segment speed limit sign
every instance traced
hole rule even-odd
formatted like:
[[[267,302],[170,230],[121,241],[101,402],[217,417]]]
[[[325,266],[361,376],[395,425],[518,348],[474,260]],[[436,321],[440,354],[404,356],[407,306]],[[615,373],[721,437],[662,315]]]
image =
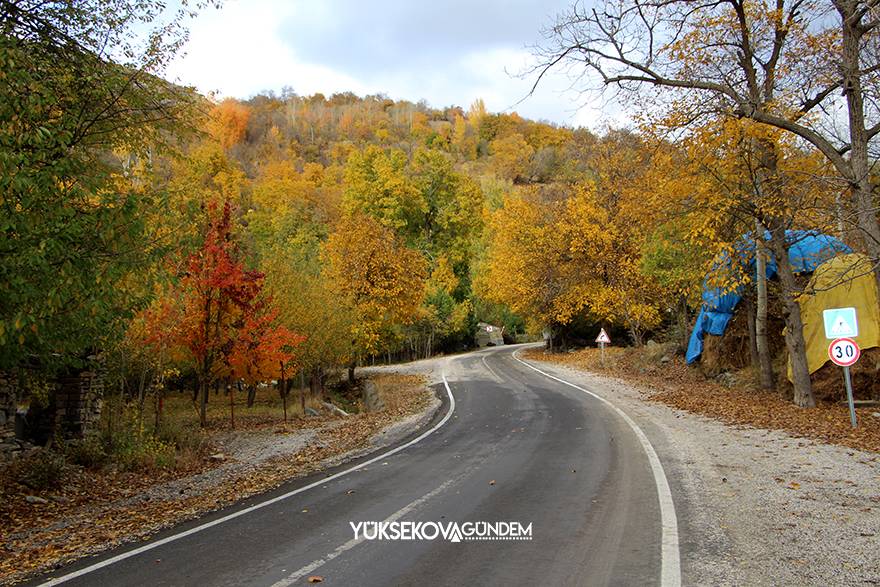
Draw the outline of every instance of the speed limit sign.
[[[839,338],[832,341],[829,347],[828,351],[831,361],[842,367],[848,367],[856,363],[860,356],[860,349],[857,343],[852,338]]]

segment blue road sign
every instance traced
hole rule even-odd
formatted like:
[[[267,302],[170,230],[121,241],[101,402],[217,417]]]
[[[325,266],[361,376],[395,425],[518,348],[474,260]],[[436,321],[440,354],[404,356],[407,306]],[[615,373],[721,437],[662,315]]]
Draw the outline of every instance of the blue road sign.
[[[858,335],[858,327],[855,307],[844,308],[829,309],[823,310],[823,319],[826,339],[834,339],[848,337],[854,337]]]

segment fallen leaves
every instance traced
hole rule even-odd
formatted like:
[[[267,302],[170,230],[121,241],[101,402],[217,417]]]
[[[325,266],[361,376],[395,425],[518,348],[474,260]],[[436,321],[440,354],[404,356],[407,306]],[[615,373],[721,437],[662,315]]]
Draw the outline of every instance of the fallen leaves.
[[[126,472],[73,470],[63,487],[56,491],[62,499],[38,505],[28,504],[24,497],[33,491],[13,483],[0,474],[0,525],[3,535],[0,545],[0,583],[21,581],[36,572],[61,566],[78,558],[135,540],[145,540],[159,530],[227,506],[241,499],[272,489],[289,480],[319,471],[327,460],[369,446],[373,437],[389,425],[428,406],[430,395],[421,376],[384,374],[373,378],[386,406],[384,411],[358,414],[343,419],[330,417],[311,418],[285,424],[284,430],[316,429],[317,440],[295,452],[266,460],[253,468],[225,476],[207,491],[181,492],[147,499],[150,487],[207,471],[235,460],[229,453],[222,459],[200,459],[187,469]],[[268,420],[262,426],[274,435],[279,422]],[[250,423],[251,431],[262,425],[255,420]]]
[[[729,388],[704,378],[698,369],[686,366],[680,356],[665,364],[645,360],[636,348],[606,349],[606,365],[604,369],[599,366],[597,349],[587,349],[571,353],[546,354],[541,350],[529,349],[524,354],[528,359],[555,363],[619,378],[646,388],[650,391],[649,400],[660,402],[672,407],[718,420],[727,424],[784,431],[790,435],[880,453],[880,418],[872,416],[873,408],[858,408],[859,428],[851,429],[847,406],[834,403],[821,402],[814,408],[800,408],[779,395],[754,389],[746,382]]]
[[[309,576],[307,580],[310,583],[319,583],[324,581],[322,580],[324,580],[322,576],[312,575],[314,576]]]

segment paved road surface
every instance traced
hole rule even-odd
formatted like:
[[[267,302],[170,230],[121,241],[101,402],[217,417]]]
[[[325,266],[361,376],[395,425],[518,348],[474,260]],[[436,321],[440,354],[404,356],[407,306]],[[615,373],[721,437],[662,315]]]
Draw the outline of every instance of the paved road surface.
[[[321,575],[325,585],[655,585],[661,583],[661,515],[654,475],[642,444],[627,423],[603,402],[528,368],[513,357],[511,348],[500,347],[449,359],[446,373],[456,407],[448,421],[423,440],[359,470],[280,501],[67,581],[65,585],[258,585],[306,585],[309,575]],[[390,520],[400,521],[469,522],[518,522],[532,527],[532,539],[511,541],[355,541],[350,522]],[[157,536],[167,537],[229,513],[229,509]],[[52,574],[58,578],[102,559],[91,559]],[[275,496],[320,479],[313,477],[277,490]],[[102,556],[106,559],[126,551],[122,549]],[[446,390],[440,385],[436,391],[446,397]]]

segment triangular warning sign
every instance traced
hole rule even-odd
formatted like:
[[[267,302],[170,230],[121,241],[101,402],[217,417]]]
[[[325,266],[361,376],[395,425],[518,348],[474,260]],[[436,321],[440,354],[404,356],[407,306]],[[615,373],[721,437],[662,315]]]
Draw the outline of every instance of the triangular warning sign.
[[[842,315],[838,315],[838,316],[833,325],[831,331],[832,334],[836,336],[848,336],[852,334],[853,330],[852,326],[850,325]]]
[[[595,342],[598,343],[610,344],[611,340],[606,332],[603,327],[597,337]]]

